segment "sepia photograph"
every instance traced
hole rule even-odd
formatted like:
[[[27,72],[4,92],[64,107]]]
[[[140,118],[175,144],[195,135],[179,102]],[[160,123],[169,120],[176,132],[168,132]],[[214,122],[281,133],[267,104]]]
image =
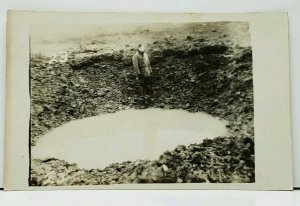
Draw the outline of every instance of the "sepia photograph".
[[[126,189],[184,189],[253,190],[291,190],[293,186],[291,138],[291,130],[288,19],[287,13],[239,13],[225,14],[149,13],[61,12],[9,11],[7,20],[7,43],[5,153],[5,190]]]
[[[215,22],[167,23],[122,23],[82,24],[37,24],[30,27],[30,47],[29,78],[30,84],[29,163],[28,182],[30,186],[55,186],[172,183],[255,183],[255,153],[253,77],[252,45],[249,29],[250,24],[246,21],[217,21]]]

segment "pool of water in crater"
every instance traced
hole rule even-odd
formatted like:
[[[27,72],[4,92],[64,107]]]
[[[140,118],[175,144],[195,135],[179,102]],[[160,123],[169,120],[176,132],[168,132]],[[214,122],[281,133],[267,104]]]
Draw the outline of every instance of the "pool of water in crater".
[[[38,140],[36,146],[32,147],[32,158],[37,158],[41,159],[50,158],[55,158],[65,160],[70,163],[76,163],[81,168],[89,169],[96,168],[102,169],[112,163],[119,163],[130,160],[147,159],[153,160],[158,159],[161,154],[168,150],[173,150],[179,145],[189,145],[195,143],[200,143],[206,138],[213,138],[219,136],[228,136],[229,133],[226,127],[227,123],[203,112],[195,113],[191,113],[181,110],[146,109],[144,110],[126,110],[113,113],[83,119],[70,122],[52,130]]]

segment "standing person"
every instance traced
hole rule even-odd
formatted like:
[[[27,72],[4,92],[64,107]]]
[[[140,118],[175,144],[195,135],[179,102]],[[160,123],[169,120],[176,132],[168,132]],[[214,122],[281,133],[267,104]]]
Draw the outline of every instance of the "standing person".
[[[145,51],[145,47],[141,44],[139,44],[138,47],[138,51],[134,54],[132,58],[133,64],[134,69],[138,76],[139,84],[140,82],[139,90],[141,95],[145,95],[145,94],[149,95],[152,94],[151,77],[152,73],[152,69],[151,67],[149,58],[146,52]]]

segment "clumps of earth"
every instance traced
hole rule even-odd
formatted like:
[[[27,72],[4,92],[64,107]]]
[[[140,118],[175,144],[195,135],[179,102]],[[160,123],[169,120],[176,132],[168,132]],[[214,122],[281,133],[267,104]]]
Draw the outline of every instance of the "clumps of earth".
[[[254,168],[254,157],[249,158],[254,149],[253,141],[249,138],[245,138],[241,143],[233,137],[226,138],[218,137],[212,140],[206,139],[200,144],[192,144],[188,146],[179,146],[172,151],[168,151],[161,155],[158,160],[151,161],[149,160],[138,160],[112,164],[102,170],[96,169],[87,170],[78,168],[77,164],[71,164],[65,161],[56,159],[37,160],[33,160],[32,183],[34,185],[39,185],[43,186],[52,185],[83,185],[116,184],[143,183],[201,183],[205,182],[216,183],[248,183],[254,181],[253,166]]]
[[[31,145],[34,146],[42,135],[63,124],[70,121],[131,108],[132,109],[162,108],[167,109],[182,109],[192,112],[204,112],[227,121],[232,137],[217,137],[211,140],[206,139],[202,143],[185,146],[179,146],[171,151],[166,151],[157,161],[141,160],[112,164],[101,170],[97,169],[87,170],[78,168],[76,164],[72,164],[59,159],[48,159],[44,160],[36,159],[31,159],[30,185],[34,186],[57,185],[87,185],[133,183],[198,183],[205,182],[218,183],[245,182],[249,183],[255,181],[254,147],[254,119],[252,69],[252,52],[251,47],[238,45],[233,42],[225,29],[218,31],[223,26],[212,27],[206,26],[206,34],[195,31],[195,25],[188,25],[179,33],[161,32],[152,32],[148,30],[139,30],[131,34],[130,38],[135,35],[143,36],[148,40],[147,47],[153,70],[153,89],[155,93],[151,96],[139,97],[138,92],[138,84],[132,66],[131,57],[135,52],[136,44],[126,44],[123,48],[110,51],[104,51],[94,46],[104,44],[96,41],[90,42],[93,47],[64,51],[68,58],[61,61],[59,56],[54,59],[41,54],[32,54],[30,63],[31,85]],[[199,30],[204,29],[199,25]]]

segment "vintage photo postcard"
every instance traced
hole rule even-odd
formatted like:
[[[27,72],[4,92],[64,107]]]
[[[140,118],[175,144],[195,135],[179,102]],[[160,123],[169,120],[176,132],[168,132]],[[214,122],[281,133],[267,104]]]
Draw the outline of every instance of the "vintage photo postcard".
[[[204,14],[122,13],[81,13],[9,11],[7,26],[7,84],[5,170],[5,190],[88,189],[236,189],[259,190],[292,190],[292,172],[289,77],[288,17],[286,13]]]

